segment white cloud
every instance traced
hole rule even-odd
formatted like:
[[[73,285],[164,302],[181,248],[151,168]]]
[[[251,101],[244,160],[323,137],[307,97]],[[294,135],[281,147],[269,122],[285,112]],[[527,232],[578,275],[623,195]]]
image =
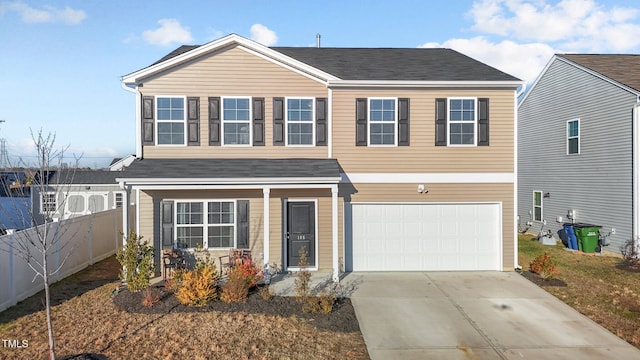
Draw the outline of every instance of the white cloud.
[[[559,47],[569,50],[587,52],[628,51],[640,45],[640,25],[634,22],[640,13],[640,9],[616,7],[607,8],[593,0],[563,0],[551,5],[546,1],[502,0],[483,0],[475,2],[468,14],[474,21],[472,29],[481,33],[502,36],[517,40],[554,43]]]
[[[87,16],[83,10],[78,10],[67,7],[62,9],[51,6],[44,6],[40,9],[36,9],[21,1],[13,1],[0,4],[0,14],[7,12],[14,12],[18,14],[24,23],[60,23],[70,25],[76,25],[82,22]]]
[[[158,21],[160,27],[154,30],[147,30],[142,33],[142,38],[147,42],[154,45],[168,46],[175,43],[182,44],[193,42],[193,39],[188,29],[182,26],[178,20],[174,19],[162,19]]]
[[[278,39],[276,33],[265,26],[257,23],[251,26],[250,31],[251,35],[251,39],[256,41],[262,44],[267,46],[271,46],[276,44]]]
[[[502,41],[498,43],[494,43],[482,36],[478,36],[470,39],[451,39],[441,43],[425,43],[419,47],[441,47],[450,48],[455,50],[507,73],[517,77],[529,83],[533,81],[555,52],[553,48],[548,45],[540,43],[519,44],[512,41]]]

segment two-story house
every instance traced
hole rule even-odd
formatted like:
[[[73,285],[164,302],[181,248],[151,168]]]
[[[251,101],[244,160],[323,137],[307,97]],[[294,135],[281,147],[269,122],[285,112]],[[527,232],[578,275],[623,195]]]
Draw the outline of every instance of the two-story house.
[[[350,48],[302,48],[268,47],[234,34],[199,46],[182,46],[153,64],[123,77],[123,85],[136,96],[137,158],[118,179],[127,196],[136,197],[136,223],[128,225],[159,248],[204,248],[225,253],[229,248],[251,248],[254,259],[290,270],[298,268],[300,249],[306,249],[312,269],[332,271],[335,280],[340,271],[475,270],[511,270],[516,265],[515,174],[515,126],[517,90],[522,81],[450,49]]]

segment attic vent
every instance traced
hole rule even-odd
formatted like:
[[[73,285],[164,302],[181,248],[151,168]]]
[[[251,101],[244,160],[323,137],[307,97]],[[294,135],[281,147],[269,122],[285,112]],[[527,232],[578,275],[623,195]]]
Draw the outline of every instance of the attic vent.
[[[318,33],[316,35],[317,48],[320,48],[321,46],[321,35],[322,34]]]

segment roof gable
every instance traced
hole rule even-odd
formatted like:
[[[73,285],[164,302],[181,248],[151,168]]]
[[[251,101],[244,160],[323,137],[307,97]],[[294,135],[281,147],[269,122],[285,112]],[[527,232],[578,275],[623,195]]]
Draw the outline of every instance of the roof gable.
[[[640,55],[626,54],[563,54],[558,56],[581,66],[589,69],[599,74],[637,91],[640,91]]]

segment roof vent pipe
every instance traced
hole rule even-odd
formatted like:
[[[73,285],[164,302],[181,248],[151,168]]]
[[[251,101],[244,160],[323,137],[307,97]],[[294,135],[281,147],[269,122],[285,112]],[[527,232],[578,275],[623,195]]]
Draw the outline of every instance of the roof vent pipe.
[[[316,34],[317,48],[320,48],[321,46],[321,34],[319,33]]]

